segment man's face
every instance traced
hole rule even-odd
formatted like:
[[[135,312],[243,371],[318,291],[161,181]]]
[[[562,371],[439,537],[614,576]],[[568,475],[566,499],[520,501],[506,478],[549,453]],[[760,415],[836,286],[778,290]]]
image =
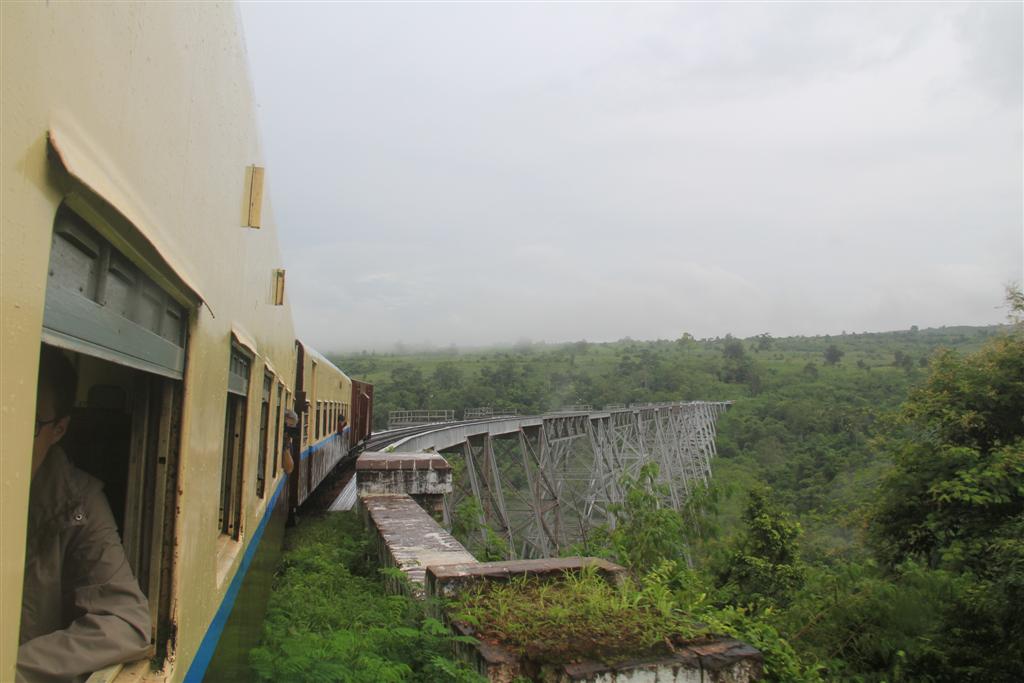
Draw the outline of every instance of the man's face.
[[[41,386],[37,393],[36,420],[35,424],[36,432],[33,444],[32,469],[33,477],[44,460],[50,448],[62,438],[66,432],[69,421],[69,415],[57,420],[53,392],[49,387]]]

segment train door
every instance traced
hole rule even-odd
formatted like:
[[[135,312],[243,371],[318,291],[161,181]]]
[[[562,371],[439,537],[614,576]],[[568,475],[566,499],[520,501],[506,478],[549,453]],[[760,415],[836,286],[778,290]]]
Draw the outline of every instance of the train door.
[[[55,218],[42,335],[43,344],[62,349],[77,372],[78,385],[68,430],[60,444],[74,465],[102,481],[130,565],[150,605],[157,657],[161,659],[174,647],[171,609],[179,446],[186,344],[190,310],[147,274],[154,271],[129,258],[81,216],[62,205]]]
[[[318,408],[319,404],[318,398],[318,365],[316,361],[311,361],[310,382],[310,390],[307,400],[307,406],[306,415],[308,419],[309,410],[315,410],[316,414],[313,420],[316,430],[309,438],[308,447],[313,445],[319,437],[319,412]],[[313,492],[313,466],[314,458],[311,452],[305,460],[305,493],[303,500]]]

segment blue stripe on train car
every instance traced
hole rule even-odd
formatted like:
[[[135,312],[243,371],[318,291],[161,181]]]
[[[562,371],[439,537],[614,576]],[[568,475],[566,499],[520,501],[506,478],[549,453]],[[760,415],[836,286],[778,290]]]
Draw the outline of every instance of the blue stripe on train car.
[[[332,434],[332,435],[309,447],[300,454],[300,462],[306,459],[312,454],[330,444],[333,440],[342,438],[337,434]]]
[[[222,634],[253,557],[262,538],[264,530],[274,511],[278,499],[288,478],[287,474],[280,482],[266,509],[263,517],[246,551],[242,561],[216,614],[209,627],[184,679],[185,683],[200,683],[215,653]],[[309,456],[325,447],[335,439],[341,439],[340,435],[333,434],[303,451],[300,455],[300,461],[306,460]]]
[[[206,632],[184,679],[185,683],[201,683],[218,644],[250,564],[263,535],[266,526],[272,515],[288,477],[286,474],[280,481],[248,546],[238,569],[233,577],[223,600]]]

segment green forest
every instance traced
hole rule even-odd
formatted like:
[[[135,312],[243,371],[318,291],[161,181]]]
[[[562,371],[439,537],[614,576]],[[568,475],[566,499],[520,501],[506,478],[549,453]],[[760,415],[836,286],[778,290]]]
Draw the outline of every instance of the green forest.
[[[331,358],[351,375],[376,384],[375,427],[383,429],[389,409],[492,409],[534,414],[572,404],[604,405],[683,400],[735,400],[720,422],[713,486],[681,512],[665,509],[653,475],[627,482],[630,494],[616,512],[617,528],[596,533],[580,551],[607,557],[626,565],[645,588],[671,594],[677,608],[722,632],[738,635],[763,650],[769,681],[1024,681],[1024,337],[1018,317],[1014,324],[986,327],[956,327],[810,337],[693,338],[689,333],[672,340],[518,345],[513,348],[407,354],[362,353]]]

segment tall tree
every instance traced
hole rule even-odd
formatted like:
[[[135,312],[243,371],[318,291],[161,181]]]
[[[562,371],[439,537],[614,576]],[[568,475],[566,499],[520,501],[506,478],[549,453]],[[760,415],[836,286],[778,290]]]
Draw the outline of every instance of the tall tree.
[[[889,440],[896,466],[886,480],[872,523],[872,536],[881,558],[898,573],[903,562],[919,560],[934,570],[955,576],[953,593],[942,600],[946,608],[938,649],[957,651],[956,671],[935,680],[1024,681],[1024,520],[1024,337],[1020,333],[996,338],[974,355],[963,357],[951,351],[940,352],[931,359],[929,377],[905,402]]]
[[[745,529],[735,549],[729,554],[725,564],[717,569],[719,583],[742,600],[765,606],[787,603],[792,594],[803,582],[804,568],[798,557],[798,540],[802,533],[801,525],[775,503],[771,489],[766,486],[751,489],[744,515]]]
[[[846,353],[833,344],[830,344],[823,353],[826,364],[833,366],[839,363],[845,354]]]

